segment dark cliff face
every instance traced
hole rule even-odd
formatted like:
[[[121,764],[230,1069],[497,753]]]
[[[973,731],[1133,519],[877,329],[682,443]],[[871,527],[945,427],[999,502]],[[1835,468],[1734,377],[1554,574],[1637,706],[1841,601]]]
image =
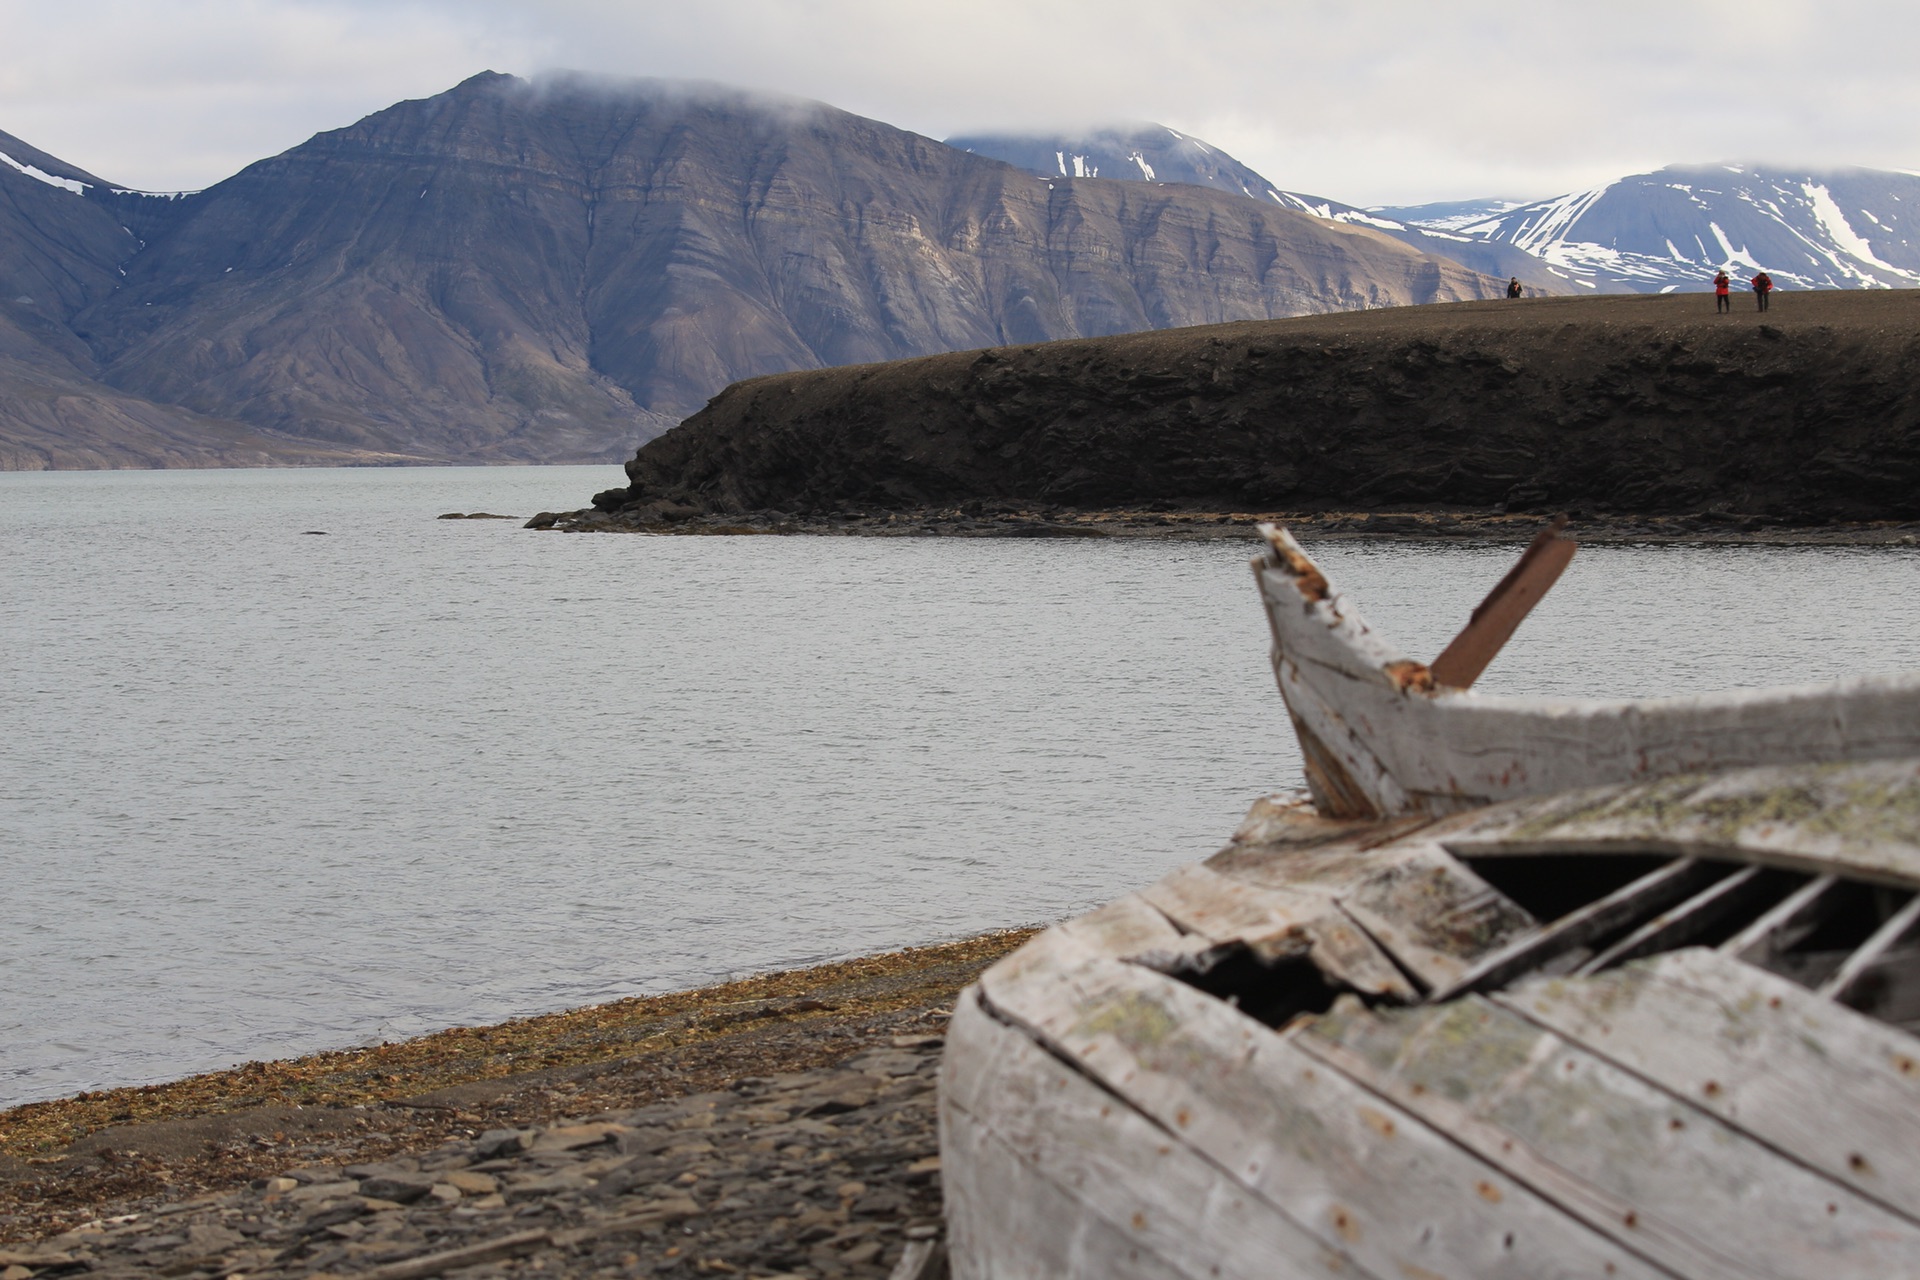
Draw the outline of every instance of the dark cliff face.
[[[146,246],[111,263],[118,287],[84,293],[66,316],[116,392],[347,450],[424,460],[557,461],[621,457],[743,376],[992,345],[1331,310],[1489,296],[1493,282],[1380,237],[1211,191],[1104,182],[1050,184],[1000,163],[818,104],[763,99],[715,87],[558,76],[532,82],[487,73],[433,98],[401,104],[255,165],[207,191],[175,202],[90,190],[84,200],[48,186],[48,195],[107,212],[112,227],[132,226]]]
[[[1803,519],[1915,517],[1920,503],[1920,292],[1781,295],[1768,315],[1714,316],[1709,299],[1641,296],[1483,303],[1244,324],[949,355],[880,366],[768,377],[734,387],[685,424],[641,449],[626,468],[633,485],[596,500],[610,509],[662,500],[720,510],[909,506],[1001,497],[1092,507],[1170,502],[1206,510],[1365,509],[1417,504],[1543,509],[1587,506],[1648,515],[1729,505],[1736,511]]]

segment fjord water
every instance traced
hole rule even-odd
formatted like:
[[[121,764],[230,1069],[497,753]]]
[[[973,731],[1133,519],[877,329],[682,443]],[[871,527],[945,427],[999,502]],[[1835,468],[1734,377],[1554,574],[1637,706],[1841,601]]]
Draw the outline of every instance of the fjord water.
[[[1255,795],[1298,784],[1298,759],[1265,660],[1267,637],[1245,565],[1253,542],[578,536],[528,532],[509,521],[435,521],[439,511],[562,509],[621,479],[614,467],[0,474],[0,662],[7,731],[0,747],[0,1105],[536,1012],[1068,915],[1217,848]],[[1482,683],[1489,691],[1641,696],[1920,669],[1920,554],[1910,549],[1587,548]],[[1515,548],[1338,543],[1313,549],[1333,576],[1410,655],[1431,657],[1511,560]]]

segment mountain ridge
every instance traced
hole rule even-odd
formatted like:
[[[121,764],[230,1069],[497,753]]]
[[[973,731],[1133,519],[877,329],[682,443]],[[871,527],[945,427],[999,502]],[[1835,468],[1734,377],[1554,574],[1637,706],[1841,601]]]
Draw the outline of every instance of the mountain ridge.
[[[1452,232],[1480,242],[1507,244],[1536,256],[1579,286],[1651,292],[1706,287],[1717,268],[1749,274],[1765,269],[1783,289],[1910,288],[1920,283],[1920,176],[1906,171],[1853,168],[1819,170],[1727,163],[1673,166],[1505,210],[1477,220],[1449,220]]]
[[[376,461],[586,461],[623,456],[743,376],[975,347],[1317,311],[1490,296],[1498,282],[1380,235],[1209,191],[1106,182],[1044,183],[1001,163],[829,106],[703,84],[555,74],[532,81],[484,72],[441,94],[397,104],[250,166],[204,191],[168,198],[43,171],[84,187],[79,194],[0,165],[0,182],[35,184],[56,201],[88,284],[39,317],[66,330],[19,350],[189,428],[202,419]],[[0,457],[32,452],[0,430]],[[64,367],[43,349],[66,343]]]
[[[1099,178],[1194,185],[1231,193],[1322,219],[1376,230],[1422,253],[1443,257],[1499,279],[1517,278],[1534,293],[1562,287],[1562,280],[1535,256],[1496,241],[1459,235],[1444,227],[1420,225],[1376,211],[1280,186],[1213,144],[1156,122],[1103,127],[1081,134],[975,134],[950,137],[947,144],[1005,161],[1039,176],[1069,180]]]

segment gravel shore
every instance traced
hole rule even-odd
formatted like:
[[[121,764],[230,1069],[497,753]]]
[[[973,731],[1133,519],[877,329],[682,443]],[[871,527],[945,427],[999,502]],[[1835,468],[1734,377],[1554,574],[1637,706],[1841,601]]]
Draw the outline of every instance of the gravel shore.
[[[524,527],[554,531],[699,535],[751,534],[891,537],[1110,538],[1143,537],[1184,540],[1238,540],[1253,544],[1257,522],[1280,523],[1312,539],[1525,543],[1549,520],[1542,514],[1422,511],[1229,512],[1133,509],[1082,511],[1008,502],[966,504],[956,507],[874,511],[854,509],[800,515],[778,510],[723,514],[670,510],[611,513],[593,508],[535,515]],[[1805,525],[1725,509],[1681,516],[1600,516],[1574,511],[1567,534],[1590,544],[1920,545],[1920,521],[1839,522]]]
[[[162,1086],[111,1091],[0,1112],[0,1280],[65,1275],[273,1276],[606,1275],[723,1274],[863,1277],[938,1268],[939,1188],[933,1089],[946,1013],[960,988],[1031,934],[1022,930],[481,1029],[459,1029],[417,1041],[242,1068]]]

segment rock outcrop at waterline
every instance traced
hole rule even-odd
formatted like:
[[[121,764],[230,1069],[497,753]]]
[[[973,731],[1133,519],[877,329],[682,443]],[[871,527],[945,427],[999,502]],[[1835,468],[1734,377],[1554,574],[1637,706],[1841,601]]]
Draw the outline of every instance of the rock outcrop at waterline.
[[[766,377],[737,384],[626,464],[630,485],[595,497],[601,510],[819,511],[848,506],[908,508],[980,498],[1016,498],[1068,507],[1172,505],[1209,510],[1321,510],[1404,506],[1578,508],[1644,513],[1727,510],[1801,522],[1901,518],[1920,513],[1920,292],[1777,294],[1772,311],[1716,316],[1704,296],[1644,296],[1473,303],[1237,324],[977,351],[886,364]]]

